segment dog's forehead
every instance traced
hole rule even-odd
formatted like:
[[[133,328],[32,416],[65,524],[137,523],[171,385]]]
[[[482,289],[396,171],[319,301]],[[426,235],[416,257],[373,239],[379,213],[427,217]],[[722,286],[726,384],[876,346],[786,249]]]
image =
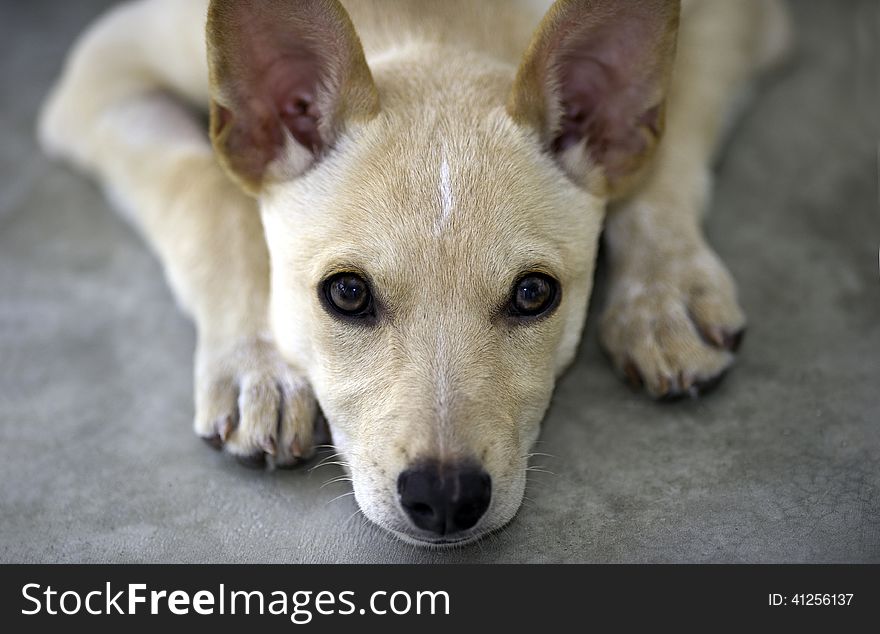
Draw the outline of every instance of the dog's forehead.
[[[475,256],[515,258],[557,257],[567,234],[577,230],[582,216],[591,212],[589,196],[569,183],[546,157],[537,152],[534,141],[512,124],[502,111],[466,121],[448,119],[407,125],[389,119],[381,139],[363,144],[360,159],[351,166],[340,192],[351,208],[342,207],[336,220],[363,228],[359,234],[394,243],[395,251],[416,255],[443,253],[446,258],[473,260]]]
[[[273,214],[287,216],[292,248],[308,259],[313,278],[325,275],[328,269],[349,266],[363,269],[372,276],[392,279],[399,285],[429,278],[440,284],[469,279],[484,292],[487,284],[507,289],[513,275],[536,266],[560,275],[577,262],[584,242],[595,230],[602,203],[570,183],[527,133],[517,128],[502,109],[469,118],[441,117],[414,119],[386,116],[346,141],[324,165],[286,190],[272,202]]]

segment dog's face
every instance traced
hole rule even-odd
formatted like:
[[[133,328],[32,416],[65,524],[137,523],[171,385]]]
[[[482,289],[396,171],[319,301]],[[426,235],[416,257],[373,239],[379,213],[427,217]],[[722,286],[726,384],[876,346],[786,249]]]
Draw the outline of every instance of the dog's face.
[[[608,29],[621,24],[655,34],[669,58],[675,16],[649,1],[636,17],[606,15],[600,21],[583,19],[584,3],[562,2],[545,19],[519,71],[498,62],[454,61],[435,69],[431,55],[388,58],[368,69],[348,18],[335,2],[304,2],[287,26],[294,32],[310,28],[333,34],[334,51],[303,49],[318,37],[249,44],[253,35],[238,25],[233,47],[210,34],[229,33],[236,25],[250,24],[230,9],[243,3],[214,2],[208,34],[215,91],[211,135],[232,176],[259,196],[272,264],[272,325],[281,352],[309,378],[351,475],[355,494],[364,515],[397,534],[424,543],[462,542],[503,526],[522,503],[529,452],[549,402],[556,376],[572,358],[581,333],[607,194],[623,187],[650,153],[662,127],[662,90],[618,90],[604,68],[585,75],[577,55],[603,53]],[[666,85],[667,65],[651,58],[654,85]]]
[[[571,184],[499,107],[457,130],[451,121],[425,128],[423,120],[383,113],[344,142],[350,146],[297,180],[268,188],[261,202],[273,267],[272,325],[282,352],[303,364],[333,432],[334,441],[349,463],[358,503],[369,518],[396,532],[426,539],[457,539],[500,526],[510,519],[522,501],[528,453],[550,398],[556,373],[571,359],[583,322],[603,210],[601,201]],[[400,476],[409,469],[436,469],[446,478],[456,478],[455,469],[488,474],[491,501],[480,524],[439,536],[412,524],[401,506]]]

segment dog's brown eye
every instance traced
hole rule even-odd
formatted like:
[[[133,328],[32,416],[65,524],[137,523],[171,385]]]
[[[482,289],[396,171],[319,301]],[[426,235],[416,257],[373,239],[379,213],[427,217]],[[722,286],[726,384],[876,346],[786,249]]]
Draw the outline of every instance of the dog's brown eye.
[[[558,290],[558,283],[552,278],[547,275],[538,273],[533,273],[524,276],[518,280],[514,287],[510,305],[511,315],[515,317],[536,317],[548,311],[557,304]]]
[[[329,278],[325,283],[325,295],[330,306],[342,315],[356,317],[365,316],[372,313],[372,299],[368,283],[362,277],[353,273],[340,273]]]

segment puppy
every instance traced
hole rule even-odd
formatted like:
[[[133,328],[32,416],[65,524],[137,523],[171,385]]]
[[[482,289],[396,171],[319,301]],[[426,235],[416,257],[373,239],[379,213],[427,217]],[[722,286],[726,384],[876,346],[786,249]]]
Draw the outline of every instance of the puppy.
[[[560,0],[551,6],[501,0],[295,0],[141,0],[112,9],[81,37],[42,113],[38,132],[44,148],[94,174],[159,255],[177,299],[199,328],[195,365],[195,432],[232,455],[285,467],[313,453],[314,422],[320,404],[364,515],[402,538],[424,544],[462,543],[504,526],[522,503],[528,458],[557,377],[573,359],[584,321],[603,226],[612,283],[601,323],[601,340],[617,370],[658,398],[697,394],[728,370],[745,324],[731,277],[700,232],[700,216],[709,199],[712,157],[734,104],[754,74],[783,54],[788,36],[786,17],[776,0],[627,0]],[[210,132],[206,135],[195,109],[210,110]]]

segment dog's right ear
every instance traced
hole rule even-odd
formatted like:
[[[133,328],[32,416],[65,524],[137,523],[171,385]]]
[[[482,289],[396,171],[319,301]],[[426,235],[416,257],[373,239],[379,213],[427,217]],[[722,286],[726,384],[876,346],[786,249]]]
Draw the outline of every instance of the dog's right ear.
[[[332,145],[346,125],[367,120],[378,112],[379,98],[359,40],[348,15],[337,0],[212,0],[207,19],[207,46],[211,88],[210,136],[221,162],[233,178],[249,193],[257,195],[266,183],[295,177],[310,168]]]

